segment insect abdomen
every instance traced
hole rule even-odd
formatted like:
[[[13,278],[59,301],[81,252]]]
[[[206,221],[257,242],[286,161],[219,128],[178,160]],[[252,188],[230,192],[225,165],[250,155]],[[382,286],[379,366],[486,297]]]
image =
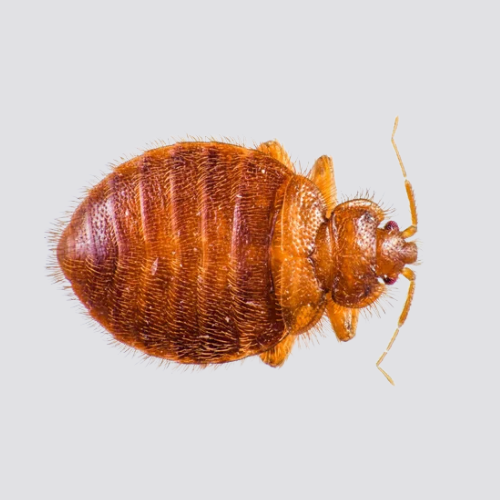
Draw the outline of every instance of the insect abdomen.
[[[263,352],[277,343],[286,334],[281,311],[274,295],[269,256],[276,191],[293,174],[277,161],[257,151],[220,143],[180,143],[150,151],[121,165],[93,189],[77,210],[59,242],[57,254],[60,265],[77,295],[94,317],[120,341],[151,355],[186,363],[211,363],[224,362]]]

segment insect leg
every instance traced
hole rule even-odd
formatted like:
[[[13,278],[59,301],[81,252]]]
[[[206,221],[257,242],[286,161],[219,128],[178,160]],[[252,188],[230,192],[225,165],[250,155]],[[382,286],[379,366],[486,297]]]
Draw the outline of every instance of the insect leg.
[[[327,217],[329,218],[333,210],[337,203],[337,197],[332,158],[326,156],[322,156],[317,159],[313,166],[309,175],[310,180],[314,182],[319,189],[327,205]]]
[[[276,345],[267,351],[261,354],[260,356],[263,362],[273,367],[277,367],[282,366],[291,352],[296,336],[290,334],[282,340]]]
[[[283,164],[293,172],[296,172],[293,163],[292,163],[288,154],[282,145],[278,141],[274,140],[272,141],[268,141],[259,145],[256,149],[275,159],[279,161]]]
[[[356,332],[359,314],[359,309],[349,308],[338,305],[330,298],[328,298],[326,307],[328,316],[330,320],[333,329],[339,341],[346,341],[350,340],[355,336]]]

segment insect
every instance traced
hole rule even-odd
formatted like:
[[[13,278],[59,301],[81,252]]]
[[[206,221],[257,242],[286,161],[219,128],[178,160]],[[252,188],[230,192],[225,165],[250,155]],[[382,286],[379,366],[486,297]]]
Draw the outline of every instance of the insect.
[[[337,204],[332,158],[323,155],[315,162],[307,178],[296,173],[287,153],[277,141],[266,142],[253,149],[220,142],[181,142],[151,150],[118,166],[88,193],[65,226],[55,237],[55,253],[61,271],[91,316],[120,342],[149,355],[185,364],[205,365],[223,363],[257,355],[267,364],[275,367],[284,364],[297,338],[311,330],[326,311],[338,340],[347,341],[355,336],[360,311],[375,303],[401,274],[410,281],[406,302],[390,344],[376,364],[389,381],[393,382],[380,365],[406,319],[414,293],[415,273],[406,266],[417,261],[417,245],[407,240],[417,232],[416,200],[394,140],[398,122],[396,118],[391,140],[402,168],[413,224],[402,232],[394,221],[385,222],[386,212],[370,199],[356,199]]]

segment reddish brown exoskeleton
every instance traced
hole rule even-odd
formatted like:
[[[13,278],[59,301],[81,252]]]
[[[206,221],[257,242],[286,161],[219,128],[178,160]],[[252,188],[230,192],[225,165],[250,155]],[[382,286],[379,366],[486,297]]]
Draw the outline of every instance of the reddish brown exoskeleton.
[[[414,292],[414,273],[406,266],[417,261],[417,244],[405,241],[417,231],[415,199],[395,143],[396,119],[392,139],[404,176],[413,225],[402,232],[392,220],[382,226],[386,213],[370,199],[356,199],[337,205],[332,159],[324,155],[315,162],[308,177],[296,174],[291,160],[280,144],[272,140],[253,149],[217,142],[182,142],[149,151],[116,167],[106,178],[90,190],[66,226],[56,237],[56,253],[59,267],[89,314],[119,341],[149,355],[181,363],[203,365],[228,362],[257,354],[270,366],[282,366],[298,336],[310,331],[326,311],[339,341],[349,341],[355,334],[360,310],[373,304],[402,273],[411,283],[396,333],[376,365],[392,381],[380,365],[406,318]]]

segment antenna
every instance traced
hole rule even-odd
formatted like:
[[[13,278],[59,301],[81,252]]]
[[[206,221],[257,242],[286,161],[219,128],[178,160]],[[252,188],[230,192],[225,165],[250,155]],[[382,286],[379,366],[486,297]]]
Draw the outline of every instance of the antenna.
[[[398,326],[385,350],[376,363],[377,368],[381,371],[390,383],[394,386],[394,381],[387,372],[380,367],[387,354],[392,347],[396,339],[400,329],[406,320],[411,306],[415,290],[415,284],[416,274],[410,269],[406,267],[401,272],[410,282],[406,300],[398,322]],[[410,208],[412,224],[400,234],[405,239],[414,235],[417,231],[417,226],[418,222],[415,197],[412,185],[407,178],[406,171],[396,144],[394,138],[398,126],[399,118],[396,117],[392,134],[391,141],[397,156],[405,182],[405,187],[407,194]]]

